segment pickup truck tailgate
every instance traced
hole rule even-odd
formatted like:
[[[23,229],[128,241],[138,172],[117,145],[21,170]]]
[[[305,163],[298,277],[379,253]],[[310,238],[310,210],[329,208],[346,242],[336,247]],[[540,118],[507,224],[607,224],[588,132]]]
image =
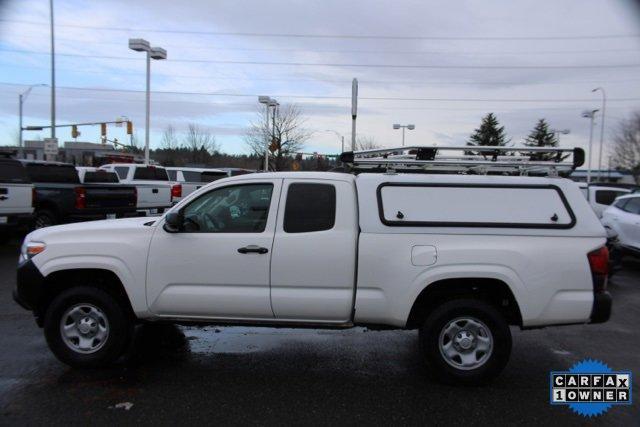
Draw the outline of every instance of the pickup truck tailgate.
[[[136,183],[135,185],[138,193],[137,208],[141,209],[148,208],[168,207],[171,206],[171,186],[165,183],[152,184],[150,183],[140,184]]]
[[[30,213],[33,211],[32,204],[32,199],[33,185],[24,183],[19,184],[15,183],[7,184],[0,183],[0,214],[9,214]]]
[[[94,186],[84,184],[85,189],[86,207],[90,209],[93,208],[104,208],[102,209],[129,207],[134,208],[137,202],[136,189],[134,186],[125,186],[116,184],[112,185],[102,184]]]

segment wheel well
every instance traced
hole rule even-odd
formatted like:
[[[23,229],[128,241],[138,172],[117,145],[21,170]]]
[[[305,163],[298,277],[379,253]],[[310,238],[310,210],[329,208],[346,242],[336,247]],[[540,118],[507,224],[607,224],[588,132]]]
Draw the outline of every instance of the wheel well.
[[[101,269],[73,269],[71,270],[65,270],[52,273],[45,278],[44,287],[45,291],[38,303],[35,312],[39,325],[44,319],[44,315],[48,307],[55,297],[65,290],[79,286],[88,286],[98,288],[109,294],[121,302],[132,319],[135,319],[135,315],[126,292],[122,283],[116,274],[109,270]]]
[[[36,211],[41,210],[46,210],[50,211],[57,217],[59,214],[58,209],[56,205],[50,201],[46,201],[42,202],[36,202],[35,209]]]
[[[406,327],[410,329],[418,328],[436,307],[446,301],[463,297],[477,298],[492,304],[500,310],[509,324],[522,326],[522,319],[519,307],[508,285],[502,281],[496,279],[482,278],[457,278],[437,281],[427,286],[420,294],[414,303],[409,315]]]

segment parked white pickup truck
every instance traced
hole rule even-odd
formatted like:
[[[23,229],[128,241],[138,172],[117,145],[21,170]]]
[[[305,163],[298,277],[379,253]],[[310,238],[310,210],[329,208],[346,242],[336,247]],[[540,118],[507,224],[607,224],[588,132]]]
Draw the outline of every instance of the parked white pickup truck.
[[[480,384],[496,376],[507,363],[512,345],[509,324],[525,329],[555,325],[605,322],[610,317],[611,299],[606,287],[607,257],[604,229],[575,184],[562,178],[365,173],[355,176],[347,173],[285,172],[246,175],[218,180],[189,195],[160,219],[125,219],[50,227],[28,234],[23,244],[14,299],[34,313],[55,356],[71,366],[99,366],[117,359],[128,345],[134,323],[158,321],[329,328],[346,328],[358,325],[403,329],[419,329],[425,360],[432,374],[444,381],[465,384]]]
[[[166,171],[163,167],[151,165],[121,163],[123,164],[109,164],[101,166],[100,169],[117,173],[120,183],[135,186],[137,190],[137,209],[139,213],[147,216],[162,213],[173,204],[182,197],[180,184],[170,182]]]
[[[185,197],[197,190],[206,184],[225,177],[229,176],[227,171],[211,168],[176,167],[165,167],[170,180],[181,184],[182,188],[182,197]]]
[[[7,158],[0,158],[0,242],[3,238],[8,237],[9,232],[21,227],[26,227],[30,226],[32,222],[33,206],[33,197],[34,187],[29,177],[19,161]]]
[[[631,193],[632,189],[619,186],[609,185],[605,183],[590,184],[584,183],[580,183],[579,186],[584,196],[587,200],[598,217],[602,218],[604,212],[614,201],[618,197]]]

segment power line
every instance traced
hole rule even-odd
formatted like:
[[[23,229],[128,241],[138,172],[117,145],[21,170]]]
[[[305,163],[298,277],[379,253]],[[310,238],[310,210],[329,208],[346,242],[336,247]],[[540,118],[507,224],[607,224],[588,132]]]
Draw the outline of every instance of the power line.
[[[318,77],[310,78],[273,78],[232,76],[228,77],[222,76],[199,76],[175,74],[166,74],[154,72],[154,77],[186,79],[213,81],[257,81],[294,83],[301,82],[334,83],[351,85],[351,78],[343,79],[331,79]],[[454,81],[432,80],[371,80],[364,78],[359,78],[359,81],[364,84],[409,85],[476,85],[480,86],[485,85],[525,85],[530,83],[519,81]],[[572,79],[568,81],[554,82],[542,82],[539,84],[550,85],[591,84],[611,84],[635,82],[640,82],[640,78],[634,79],[581,80],[576,80]],[[58,71],[66,71],[78,74],[91,74],[117,76],[141,76],[140,72],[107,71],[87,70],[65,68],[57,68]],[[21,69],[33,69],[50,71],[49,67],[23,66],[10,65],[14,68]]]
[[[298,62],[272,61],[208,60],[210,59],[169,59],[173,62],[194,63],[203,63],[235,65],[258,65],[281,66],[307,66],[363,68],[382,68],[391,69],[395,68],[410,69],[482,69],[486,70],[507,69],[513,70],[532,69],[598,69],[621,68],[636,68],[640,67],[640,63],[616,64],[589,64],[575,65],[571,64],[553,65],[451,65],[429,64],[367,64],[345,63],[320,63]],[[75,54],[67,53],[56,53],[57,56],[103,59],[128,60],[141,61],[145,59],[138,57],[129,57],[98,55]],[[50,52],[42,52],[25,50],[9,49],[0,49],[0,51],[24,54],[50,55]]]
[[[481,52],[463,51],[421,50],[392,50],[370,49],[343,49],[337,50],[333,49],[299,48],[272,48],[264,47],[258,48],[236,47],[204,46],[195,46],[183,44],[172,44],[162,43],[167,49],[178,48],[188,48],[194,50],[227,51],[252,52],[268,52],[331,53],[366,54],[386,54],[409,55],[454,55],[477,56],[520,55],[556,55],[607,53],[638,52],[640,50],[631,48],[571,50],[543,50],[541,51],[529,50]],[[92,44],[119,46],[121,47],[126,46],[121,42],[91,41]],[[78,39],[73,39],[56,37],[56,41],[69,42],[77,43]],[[39,36],[23,34],[13,35],[13,37],[42,38]]]
[[[240,32],[162,29],[83,25],[79,24],[56,24],[56,27],[61,27],[110,31],[178,34],[213,35],[218,36],[253,37],[298,38],[333,39],[376,40],[419,40],[486,41],[513,40],[517,41],[532,40],[582,40],[605,39],[635,38],[640,36],[639,34],[611,34],[589,35],[567,35],[545,36],[423,36],[412,35],[410,36],[398,35],[348,34],[324,34],[280,33]],[[42,21],[0,19],[0,22],[42,26],[49,24]]]
[[[535,103],[552,102],[550,103],[595,102],[592,98],[561,99],[557,98],[553,99],[537,98],[528,99],[506,98],[443,98],[411,97],[388,97],[360,96],[359,100],[384,101],[405,101],[438,102],[490,102],[513,103]],[[155,94],[184,95],[214,96],[229,97],[257,97],[260,95],[253,93],[231,93],[209,92],[167,91],[151,91]],[[274,94],[273,96],[279,98],[302,99],[345,100],[351,99],[351,96],[308,95],[286,94]],[[125,89],[103,88],[77,87],[61,86],[58,89],[83,91],[106,92],[145,93],[141,90]],[[607,102],[633,102],[640,101],[640,98],[633,98],[608,98]],[[0,82],[1,85],[16,86],[24,86],[26,85],[7,82]]]

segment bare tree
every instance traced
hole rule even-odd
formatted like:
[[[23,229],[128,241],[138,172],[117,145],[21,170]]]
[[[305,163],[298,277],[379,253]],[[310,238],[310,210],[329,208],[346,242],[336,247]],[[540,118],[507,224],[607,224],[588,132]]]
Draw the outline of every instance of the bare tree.
[[[267,141],[270,148],[270,160],[269,169],[274,170],[283,170],[287,168],[293,154],[303,149],[306,142],[313,133],[304,128],[305,119],[301,109],[295,104],[288,104],[277,108],[275,116],[275,132],[274,128],[274,119],[272,109],[269,118],[269,125],[267,125],[267,112],[262,109],[258,110],[255,120],[251,121],[244,138],[245,144],[252,154],[264,157]]]
[[[219,151],[219,146],[216,141],[215,136],[207,130],[202,128],[196,124],[190,123],[184,138],[184,144],[191,154],[191,159],[194,163],[203,162],[209,157],[207,156]]]
[[[621,121],[613,137],[612,162],[617,168],[630,170],[636,182],[640,184],[640,112],[635,112],[629,119]]]
[[[131,135],[128,146],[124,148],[126,152],[127,151],[134,153],[138,153],[142,151],[139,147],[140,140],[137,132],[135,132]]]
[[[162,148],[170,150],[174,150],[178,148],[179,142],[173,126],[169,124],[165,129],[162,136],[161,143]]]
[[[358,136],[356,139],[356,150],[371,150],[381,148],[383,147],[378,143],[374,137],[368,136]]]

